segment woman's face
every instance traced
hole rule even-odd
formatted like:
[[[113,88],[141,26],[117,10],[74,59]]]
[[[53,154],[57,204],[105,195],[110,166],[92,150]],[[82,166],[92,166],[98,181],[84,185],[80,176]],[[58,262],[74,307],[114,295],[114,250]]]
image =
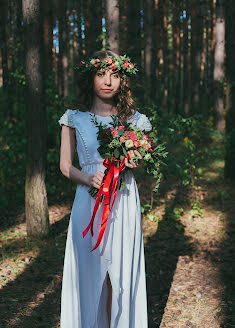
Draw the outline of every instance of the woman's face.
[[[99,70],[95,73],[94,80],[94,94],[101,98],[108,99],[112,98],[118,93],[120,85],[120,77],[119,73],[116,73],[111,70],[106,70],[103,72]]]

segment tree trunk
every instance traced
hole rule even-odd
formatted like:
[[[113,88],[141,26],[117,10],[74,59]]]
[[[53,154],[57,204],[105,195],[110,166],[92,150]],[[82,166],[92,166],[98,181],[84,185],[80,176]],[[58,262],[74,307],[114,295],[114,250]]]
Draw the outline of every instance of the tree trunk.
[[[68,36],[67,29],[67,15],[66,11],[67,9],[67,5],[66,7],[67,2],[63,0],[60,0],[59,3],[59,91],[60,95],[65,97],[68,96],[68,44],[67,40]]]
[[[2,64],[2,68],[3,74],[2,72],[3,80],[3,89],[6,94],[8,91],[9,81],[8,62],[8,56],[7,37],[7,33],[6,29],[7,23],[7,2],[6,0],[2,0],[0,3],[0,9],[1,21],[0,26],[1,54]]]
[[[44,45],[44,49],[43,47],[44,53],[44,62],[45,66],[44,67],[44,73],[46,78],[48,75],[52,70],[52,58],[53,38],[53,8],[50,1],[44,0],[42,1],[43,9],[43,33],[44,39],[43,37]]]
[[[100,0],[88,0],[84,3],[85,25],[85,42],[86,54],[87,56],[91,56],[91,55],[94,51],[101,50],[102,46],[102,41],[100,37],[102,33],[102,1]]]
[[[228,142],[226,147],[225,166],[225,176],[230,179],[235,180],[235,82],[235,64],[234,60],[235,52],[235,37],[234,39],[235,31],[235,19],[234,21],[235,13],[235,4],[234,0],[226,0],[225,4],[226,38],[226,72],[228,84],[228,97],[226,119],[226,133]]]
[[[23,15],[26,38],[26,104],[27,112],[26,116],[27,126],[27,155],[26,170],[25,193],[25,209],[28,235],[46,235],[49,230],[49,221],[47,197],[45,182],[46,150],[46,117],[45,108],[43,102],[43,87],[42,44],[42,35],[40,13],[40,0],[23,0]]]
[[[161,37],[160,30],[161,32],[160,23],[159,2],[159,0],[154,0],[154,17],[153,36],[154,34],[153,41],[153,93],[152,95],[156,102],[159,103],[160,95],[160,80],[161,76],[160,65],[160,53],[159,53],[161,49],[160,44]]]
[[[174,103],[174,112],[179,114],[180,110],[180,106],[179,108],[180,100],[180,69],[181,71],[180,62],[180,1],[178,0],[174,0],[172,3],[173,18],[172,22],[173,36],[173,47],[172,52],[173,50],[172,70],[173,70],[171,78],[172,83],[171,81],[172,96]]]
[[[145,2],[144,15],[144,41],[145,39],[144,64],[145,80],[146,84],[145,87],[146,93],[145,91],[145,96],[149,97],[153,94],[152,90],[153,86],[152,80],[153,74],[153,39],[154,15],[153,17],[154,11],[154,5],[153,0],[146,0]]]
[[[214,125],[216,129],[222,131],[224,128],[224,117],[223,113],[224,109],[224,96],[223,89],[224,69],[225,47],[225,23],[224,10],[224,6],[221,0],[218,0],[216,4],[216,17],[215,36],[215,40],[214,63],[214,72],[213,76],[214,80]]]
[[[120,52],[121,54],[126,53],[127,53],[127,0],[120,0],[119,3],[119,8],[120,12],[119,23],[120,24],[119,29],[119,42]]]
[[[197,0],[192,0],[191,3],[191,71],[192,93],[192,109],[193,113],[199,113],[201,108],[200,107],[200,89],[201,67],[201,60],[202,46],[203,24],[203,20],[200,7]]]
[[[106,41],[109,49],[119,54],[119,5],[117,0],[106,0]]]
[[[186,1],[184,9],[186,14],[186,17],[184,18],[183,27],[183,105],[184,109],[183,112],[184,116],[188,116],[191,110],[191,88],[190,77],[191,73],[190,56],[191,55],[189,51],[189,21],[188,19],[189,15],[189,11],[190,9],[188,5],[188,1]]]
[[[127,53],[130,57],[132,61],[134,61],[137,65],[138,69],[142,70],[141,69],[142,64],[141,55],[141,25],[140,4],[140,0],[128,0],[127,3]]]

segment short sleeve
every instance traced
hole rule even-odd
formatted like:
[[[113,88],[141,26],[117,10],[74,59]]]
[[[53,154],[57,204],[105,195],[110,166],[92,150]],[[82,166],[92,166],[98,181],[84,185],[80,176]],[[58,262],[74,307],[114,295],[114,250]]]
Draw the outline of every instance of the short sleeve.
[[[67,109],[66,111],[61,117],[58,121],[58,122],[61,126],[64,125],[68,126],[72,128],[76,128],[75,127],[73,120],[73,113],[74,111],[70,109]]]
[[[144,131],[148,132],[152,130],[152,126],[148,118],[145,114],[140,114],[140,115],[136,123],[137,128],[139,128],[141,130],[146,130]]]

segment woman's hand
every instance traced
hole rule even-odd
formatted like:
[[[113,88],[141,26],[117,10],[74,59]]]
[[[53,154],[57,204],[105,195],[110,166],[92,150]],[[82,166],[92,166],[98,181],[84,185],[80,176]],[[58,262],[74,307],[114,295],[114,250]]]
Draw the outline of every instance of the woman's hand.
[[[92,175],[90,174],[88,177],[88,184],[90,187],[94,187],[98,189],[100,188],[102,180],[104,176],[104,173],[100,171],[96,171],[96,173]]]
[[[131,150],[127,152],[129,154],[130,158],[129,160],[127,159],[125,159],[125,165],[130,168],[132,168],[136,170],[137,170],[141,169],[144,165],[144,162],[141,155],[140,154],[137,150]],[[137,155],[138,158],[138,161],[134,161],[134,159]]]

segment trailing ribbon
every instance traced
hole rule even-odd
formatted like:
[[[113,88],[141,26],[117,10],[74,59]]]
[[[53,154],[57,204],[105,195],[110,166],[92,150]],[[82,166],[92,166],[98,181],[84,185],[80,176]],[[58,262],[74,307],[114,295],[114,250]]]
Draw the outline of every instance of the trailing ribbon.
[[[95,250],[99,245],[101,241],[105,231],[108,218],[110,212],[112,208],[117,194],[118,186],[118,181],[120,173],[125,170],[125,159],[128,157],[124,157],[121,163],[119,169],[116,165],[118,160],[113,157],[111,162],[107,157],[103,162],[103,165],[106,167],[105,174],[102,180],[100,189],[99,190],[94,207],[92,216],[89,224],[83,232],[83,239],[91,228],[91,234],[93,237],[93,227],[95,216],[97,212],[100,203],[104,202],[104,207],[100,226],[101,226],[96,244],[91,251]],[[113,193],[113,198],[111,206],[110,205],[112,195]],[[101,201],[102,194],[104,197],[104,201]]]

